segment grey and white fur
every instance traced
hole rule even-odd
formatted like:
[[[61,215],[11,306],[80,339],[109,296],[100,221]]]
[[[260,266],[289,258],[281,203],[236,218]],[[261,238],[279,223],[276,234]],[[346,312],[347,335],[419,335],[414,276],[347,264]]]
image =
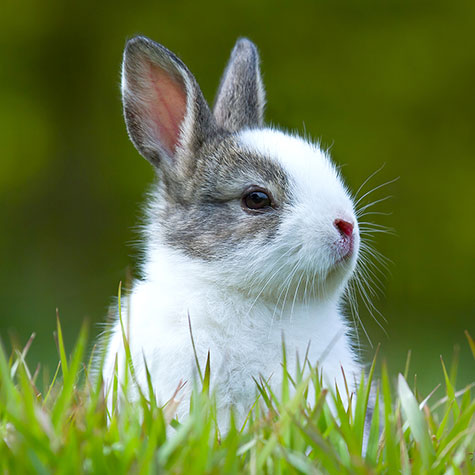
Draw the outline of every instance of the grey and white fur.
[[[137,380],[143,391],[147,392],[145,359],[159,403],[164,405],[173,395],[180,382],[185,382],[177,415],[182,420],[188,412],[190,391],[197,373],[189,327],[191,323],[198,361],[204,366],[209,350],[211,366],[211,385],[217,396],[219,425],[224,429],[231,405],[242,422],[256,397],[254,378],[264,377],[277,392],[281,381],[282,339],[285,343],[289,370],[296,367],[297,354],[302,362],[307,351],[310,364],[320,364],[325,384],[332,387],[337,384],[344,399],[342,366],[351,390],[363,371],[352,348],[350,329],[342,312],[345,289],[355,269],[360,246],[359,228],[352,199],[325,150],[307,140],[263,125],[265,99],[256,47],[247,39],[238,39],[221,81],[213,111],[208,106],[195,79],[184,63],[166,48],[144,37],[135,37],[126,44],[122,69],[122,97],[128,133],[137,150],[153,165],[158,175],[148,209],[142,278],[135,282],[121,309]],[[103,369],[106,388],[110,388],[116,359],[121,383],[125,357],[120,324],[117,317],[110,330]]]

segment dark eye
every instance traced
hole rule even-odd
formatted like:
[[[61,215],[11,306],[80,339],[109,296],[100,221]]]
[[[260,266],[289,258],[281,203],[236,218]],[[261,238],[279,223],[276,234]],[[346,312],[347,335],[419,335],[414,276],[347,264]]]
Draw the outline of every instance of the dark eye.
[[[247,192],[243,195],[242,200],[242,205],[244,209],[253,210],[263,210],[272,207],[272,201],[269,193],[263,190],[255,189]]]

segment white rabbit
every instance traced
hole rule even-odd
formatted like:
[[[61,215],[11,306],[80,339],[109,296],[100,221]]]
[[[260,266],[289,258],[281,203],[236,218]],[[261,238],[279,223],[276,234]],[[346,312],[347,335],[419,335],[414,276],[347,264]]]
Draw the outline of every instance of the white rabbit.
[[[352,350],[349,327],[342,312],[344,291],[356,265],[360,243],[359,231],[352,199],[326,152],[304,139],[263,125],[265,95],[260,75],[257,49],[248,39],[241,39],[236,43],[221,82],[214,108],[211,112],[194,77],[179,58],[162,46],[144,37],[135,37],[126,44],[122,73],[122,91],[125,119],[129,135],[136,148],[156,169],[157,181],[152,190],[147,220],[142,278],[134,284],[121,309],[137,381],[147,393],[145,359],[160,404],[170,399],[181,381],[187,382],[177,416],[182,420],[189,409],[189,396],[197,371],[189,325],[190,320],[198,361],[204,367],[209,350],[211,367],[211,386],[216,392],[218,412],[223,421],[231,405],[243,421],[256,396],[255,378],[263,375],[277,392],[281,381],[282,339],[285,343],[289,369],[295,368],[297,353],[302,361],[308,349],[308,360],[315,365],[320,359],[324,380],[329,387],[338,384],[345,399],[341,365],[352,390],[363,369]],[[110,332],[103,370],[105,382],[110,386],[117,357],[120,381],[125,356],[120,323],[117,317]]]

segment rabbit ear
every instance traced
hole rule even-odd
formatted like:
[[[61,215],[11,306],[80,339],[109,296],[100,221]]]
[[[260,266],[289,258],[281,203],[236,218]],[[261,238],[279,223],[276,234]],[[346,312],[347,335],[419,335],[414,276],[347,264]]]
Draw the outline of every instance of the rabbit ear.
[[[136,37],[129,41],[125,47],[122,69],[122,97],[126,124],[130,138],[139,152],[156,166],[174,166],[181,156],[189,156],[201,146],[204,141],[216,132],[217,125],[194,77],[181,60],[163,46],[144,37]]]
[[[265,103],[265,93],[262,83],[259,66],[259,56],[255,46],[249,39],[241,38],[236,43],[225,71],[223,75],[217,95],[213,112],[218,125],[230,131],[235,131],[247,127],[259,127],[263,125],[263,115]]]

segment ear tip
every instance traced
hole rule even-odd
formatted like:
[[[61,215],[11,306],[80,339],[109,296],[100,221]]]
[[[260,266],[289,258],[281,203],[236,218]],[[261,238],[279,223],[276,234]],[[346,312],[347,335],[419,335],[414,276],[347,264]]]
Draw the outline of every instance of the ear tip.
[[[150,39],[144,36],[139,35],[139,36],[132,37],[131,39],[127,40],[125,47],[125,52],[133,52],[146,49],[150,47],[150,44],[154,42]]]
[[[149,55],[153,52],[162,49],[163,47],[157,43],[150,39],[144,36],[135,36],[127,41],[124,51],[124,57],[131,57],[142,54]]]
[[[139,35],[132,38],[128,40],[125,46],[124,53],[125,58],[129,57],[133,57],[139,55],[145,55],[146,57],[159,59],[160,58],[176,58],[174,54],[161,44],[154,41],[147,37]]]
[[[255,44],[249,39],[246,37],[239,37],[236,42],[234,48],[233,53],[237,53],[241,54],[244,53],[248,53],[257,55],[257,48]]]
[[[135,36],[127,41],[124,51],[123,58],[123,71],[128,70],[134,71],[141,67],[144,63],[151,63],[157,65],[166,70],[171,74],[175,74],[177,70],[187,71],[186,67],[178,57],[164,46],[144,36]]]

